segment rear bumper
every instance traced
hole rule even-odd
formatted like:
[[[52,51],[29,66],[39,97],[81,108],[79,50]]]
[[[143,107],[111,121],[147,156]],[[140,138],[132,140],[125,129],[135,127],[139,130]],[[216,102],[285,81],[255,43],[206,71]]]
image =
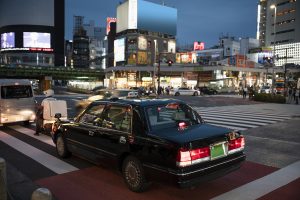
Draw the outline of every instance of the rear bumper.
[[[152,174],[148,177],[150,178],[159,176],[160,177],[155,179],[159,180],[166,181],[182,188],[194,186],[200,183],[212,180],[225,175],[240,168],[243,162],[245,161],[246,157],[243,153],[237,155],[233,155],[229,158],[225,158],[219,161],[215,161],[212,163],[204,163],[201,165],[196,166],[192,166],[189,168],[184,168],[176,170],[167,169],[156,166],[143,165],[148,169],[146,170]]]
[[[246,156],[243,154],[239,156],[210,166],[204,167],[206,168],[201,168],[197,170],[181,173],[175,173],[176,181],[177,185],[184,188],[193,186],[203,182],[209,181],[225,175],[240,168],[244,160],[245,162]]]
[[[0,117],[1,117],[0,120],[0,124],[12,123],[17,122],[28,121],[33,122],[35,120],[36,116],[34,112],[27,112],[29,113],[19,114],[1,114]]]

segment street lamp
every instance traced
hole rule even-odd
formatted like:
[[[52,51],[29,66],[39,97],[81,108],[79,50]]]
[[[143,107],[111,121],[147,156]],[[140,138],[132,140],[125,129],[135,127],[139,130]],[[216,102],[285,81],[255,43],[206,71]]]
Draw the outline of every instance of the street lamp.
[[[276,53],[275,55],[276,51],[275,49],[276,45],[276,22],[277,8],[275,4],[273,4],[269,7],[272,9],[274,9],[274,16],[273,20],[274,18],[273,25],[273,36],[274,34],[273,39],[273,66],[272,81],[272,93],[274,93],[274,71],[275,63]]]

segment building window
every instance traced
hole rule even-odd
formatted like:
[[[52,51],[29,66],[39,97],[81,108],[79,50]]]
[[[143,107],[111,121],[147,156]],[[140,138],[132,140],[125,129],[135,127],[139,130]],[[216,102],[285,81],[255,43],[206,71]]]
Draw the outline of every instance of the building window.
[[[287,33],[295,31],[295,29],[289,29],[287,30],[276,32],[276,34],[280,34]],[[273,35],[274,35],[274,33],[270,34]]]

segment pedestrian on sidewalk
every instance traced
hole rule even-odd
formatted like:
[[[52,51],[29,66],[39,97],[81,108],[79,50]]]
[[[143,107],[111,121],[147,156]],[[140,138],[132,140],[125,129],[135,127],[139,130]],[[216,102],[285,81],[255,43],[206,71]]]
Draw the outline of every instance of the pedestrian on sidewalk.
[[[293,97],[293,89],[294,88],[290,87],[288,89],[288,99],[287,103],[290,103],[288,104],[292,103]]]
[[[244,87],[243,90],[243,98],[244,100],[247,96],[247,90],[248,92],[247,87]]]
[[[296,104],[299,104],[299,98],[300,88],[297,88],[295,94],[295,99],[296,97],[295,101],[296,99]]]

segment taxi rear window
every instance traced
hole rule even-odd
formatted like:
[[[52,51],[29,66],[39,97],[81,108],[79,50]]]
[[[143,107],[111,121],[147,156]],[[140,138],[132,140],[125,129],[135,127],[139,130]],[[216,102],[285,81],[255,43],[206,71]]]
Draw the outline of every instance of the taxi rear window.
[[[1,98],[4,99],[24,98],[26,98],[33,97],[32,90],[32,89],[30,85],[13,85],[11,86],[2,86],[1,89]]]

